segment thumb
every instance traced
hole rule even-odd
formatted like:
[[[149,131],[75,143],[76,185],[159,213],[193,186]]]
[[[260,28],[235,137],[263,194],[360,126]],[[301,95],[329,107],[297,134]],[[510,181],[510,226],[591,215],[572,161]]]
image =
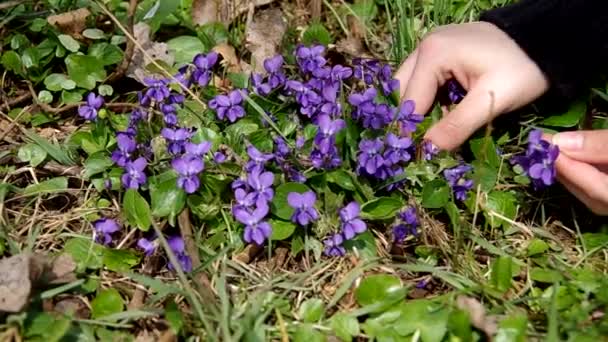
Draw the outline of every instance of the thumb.
[[[561,152],[575,160],[589,163],[604,164],[608,164],[608,129],[602,130],[572,131],[556,133],[552,138],[552,143],[559,146]]]
[[[425,135],[425,139],[429,140],[440,149],[445,150],[452,150],[456,148],[466,141],[474,132],[488,122],[494,117],[493,113],[496,112],[496,105],[488,88],[479,83],[477,86],[470,90],[460,103],[451,111],[429,129]]]

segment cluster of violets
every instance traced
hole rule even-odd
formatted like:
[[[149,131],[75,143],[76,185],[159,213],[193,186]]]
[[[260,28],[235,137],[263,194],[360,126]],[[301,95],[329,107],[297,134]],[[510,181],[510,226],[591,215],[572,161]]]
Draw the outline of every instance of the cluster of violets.
[[[542,139],[542,130],[535,129],[530,132],[528,136],[528,145],[524,154],[511,157],[511,163],[515,165],[519,165],[523,171],[530,179],[534,189],[542,189],[555,183],[556,175],[555,162],[559,154],[559,147],[547,141]]]
[[[250,79],[250,89],[235,89],[216,95],[207,103],[219,121],[231,124],[246,116],[246,102],[251,93],[261,97],[277,96],[278,100],[296,103],[297,113],[294,118],[299,127],[294,146],[290,146],[283,136],[274,136],[272,152],[263,152],[250,143],[246,146],[247,158],[243,166],[243,175],[232,182],[233,199],[232,214],[244,226],[243,241],[262,245],[272,236],[272,227],[268,221],[277,171],[288,181],[303,183],[307,181],[302,165],[310,165],[317,170],[330,170],[340,167],[344,161],[337,137],[350,123],[356,123],[365,129],[356,154],[356,173],[373,181],[386,181],[402,174],[414,157],[416,150],[412,135],[423,120],[423,116],[415,112],[415,102],[408,100],[395,107],[389,99],[399,89],[399,82],[392,78],[391,67],[374,60],[354,59],[351,67],[330,64],[324,55],[326,47],[319,45],[307,46],[299,45],[294,52],[298,70],[291,78],[286,75],[283,56],[278,55],[264,61],[264,74],[254,73]],[[153,161],[150,139],[140,127],[157,116],[163,123],[160,133],[166,142],[166,150],[171,159],[168,163],[177,174],[177,186],[189,194],[197,192],[201,186],[200,177],[212,146],[210,142],[194,142],[195,129],[180,126],[177,114],[186,97],[174,87],[175,80],[183,87],[206,87],[212,82],[219,55],[212,53],[196,55],[192,63],[181,68],[173,79],[145,79],[146,88],[138,94],[140,106],[131,113],[127,129],[116,134],[117,148],[111,154],[112,161],[124,170],[121,180],[123,188],[139,189],[147,184],[146,168]],[[530,177],[535,187],[552,184],[555,176],[553,165],[558,152],[556,148],[541,140],[540,133],[531,132],[527,154],[513,159]],[[338,211],[340,228],[324,240],[326,256],[341,256],[346,254],[343,243],[366,231],[367,225],[360,217],[360,205],[353,200]],[[315,207],[316,195],[313,191],[288,193],[288,205],[294,209],[291,221],[305,229],[319,220],[320,214]],[[457,200],[464,200],[473,186],[473,180],[466,178],[472,167],[462,162],[457,166],[442,171]],[[401,242],[408,236],[417,235],[419,223],[414,207],[409,207],[398,214],[392,230],[395,242]],[[121,229],[113,219],[100,219],[94,223],[95,240],[106,245],[112,241],[112,235]],[[102,97],[91,93],[78,112],[83,119],[94,121],[104,102]],[[168,236],[168,242],[184,270],[191,271],[192,263],[185,251],[184,242],[179,236]],[[302,152],[306,142],[302,134],[302,121],[312,124],[317,128],[307,157]],[[453,80],[446,85],[451,103],[458,103],[465,95],[464,90]],[[153,254],[158,244],[156,236],[138,239],[137,245],[147,255]],[[422,158],[429,162],[441,151],[431,143],[425,140],[421,146]],[[226,155],[218,151],[209,158],[218,164],[227,160]],[[388,191],[401,188],[406,180],[388,185]],[[273,120],[273,113],[265,113]],[[262,125],[269,124],[262,118]]]

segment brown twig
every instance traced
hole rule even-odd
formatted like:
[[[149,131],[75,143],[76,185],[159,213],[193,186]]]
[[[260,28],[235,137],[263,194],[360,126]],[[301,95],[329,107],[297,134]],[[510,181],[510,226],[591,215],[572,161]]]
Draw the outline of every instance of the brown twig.
[[[31,98],[32,94],[30,92],[26,92],[13,98],[10,98],[7,102],[0,104],[0,110],[8,110],[12,107],[21,103]]]
[[[128,69],[132,59],[134,51],[135,44],[132,40],[127,39],[125,52],[123,59],[121,63],[112,74],[108,77],[107,82],[112,83],[122,78]],[[127,29],[129,34],[133,35],[134,31],[134,19],[137,6],[139,0],[130,0],[129,5],[127,12],[128,20],[127,25]]]
[[[196,246],[192,229],[192,224],[190,218],[190,213],[188,208],[186,208],[178,215],[178,221],[180,232],[185,244],[185,248],[192,261],[193,270],[201,267],[200,255],[197,246]],[[210,280],[202,270],[200,270],[195,276],[195,281],[199,290],[200,295],[206,300],[214,300],[215,296],[213,292]]]
[[[32,82],[27,82],[28,87],[36,105],[40,107],[44,111],[49,113],[56,114],[71,110],[77,108],[82,105],[86,104],[86,102],[78,102],[70,104],[65,105],[60,107],[53,107],[47,104],[40,102],[31,83]],[[116,102],[114,103],[108,103],[104,104],[105,107],[110,108],[135,108],[139,105],[131,103]]]
[[[313,21],[320,18],[322,9],[322,0],[312,0],[309,2],[310,14],[311,12],[311,17]]]

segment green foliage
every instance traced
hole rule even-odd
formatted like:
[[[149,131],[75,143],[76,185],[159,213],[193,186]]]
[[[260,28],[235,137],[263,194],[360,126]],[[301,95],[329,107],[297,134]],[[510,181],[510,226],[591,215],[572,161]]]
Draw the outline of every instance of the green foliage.
[[[133,189],[128,189],[125,193],[123,201],[123,210],[129,224],[146,232],[150,227],[152,223],[152,215],[149,204],[137,190]]]
[[[124,305],[123,300],[119,292],[113,288],[100,291],[95,298],[91,303],[91,313],[93,318],[99,318],[122,312],[124,309]]]

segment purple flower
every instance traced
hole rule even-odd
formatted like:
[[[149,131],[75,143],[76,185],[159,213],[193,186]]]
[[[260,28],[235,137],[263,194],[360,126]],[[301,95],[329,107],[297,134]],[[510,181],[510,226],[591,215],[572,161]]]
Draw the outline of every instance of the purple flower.
[[[325,47],[321,45],[316,45],[308,47],[301,45],[296,48],[295,54],[297,62],[300,68],[303,73],[312,73],[317,69],[325,65],[326,61],[323,56],[325,49]]]
[[[153,254],[157,246],[153,239],[149,240],[145,238],[140,238],[137,243],[137,246],[144,251],[145,256],[149,256]]]
[[[193,63],[196,67],[192,74],[193,81],[203,87],[208,85],[211,79],[212,75],[212,70],[216,63],[218,59],[218,54],[214,52],[210,52],[209,54],[199,54],[194,57]]]
[[[168,128],[166,127],[161,130],[161,135],[167,140],[168,144],[168,150],[170,154],[176,155],[180,154],[184,151],[186,140],[190,139],[192,133],[188,129],[182,128]]]
[[[248,176],[248,184],[251,188],[254,195],[254,199],[256,202],[261,199],[268,202],[272,200],[274,193],[272,187],[274,180],[274,174],[268,171],[266,172],[261,172],[264,170],[260,167],[255,167]]]
[[[246,189],[241,188],[237,188],[234,192],[236,204],[233,208],[233,211],[240,207],[241,208],[245,209],[251,207],[256,203],[255,199],[254,201],[255,193],[247,193]]]
[[[137,144],[134,138],[129,134],[125,132],[118,132],[116,137],[117,143],[117,149],[112,153],[111,158],[114,163],[123,168],[131,158],[132,153],[136,150]]]
[[[327,256],[333,256],[335,257],[340,256],[344,256],[346,252],[345,248],[342,246],[344,239],[341,234],[335,234],[323,241],[325,246],[324,253]]]
[[[386,104],[376,104],[373,112],[372,112],[367,115],[362,115],[362,124],[364,128],[380,129],[385,127],[390,124],[394,115],[395,109]]]
[[[371,176],[375,175],[378,171],[384,164],[384,160],[382,157],[382,152],[384,148],[384,142],[378,138],[374,139],[364,139],[359,143],[358,170],[359,173],[364,173]]]
[[[340,131],[346,126],[344,120],[340,119],[333,120],[327,115],[323,114],[318,117],[318,123],[319,129],[317,134],[315,137],[314,142],[319,148],[322,153],[326,153],[330,150],[333,145],[335,141],[335,135]]]
[[[406,135],[410,133],[415,132],[418,124],[422,122],[424,118],[423,115],[418,114],[414,114],[415,107],[415,103],[411,100],[407,100],[402,103],[399,109],[397,116],[397,121],[400,123],[402,135]]]
[[[275,155],[277,157],[284,158],[282,159],[287,158],[291,151],[291,150],[283,138],[279,136],[274,139]]]
[[[254,242],[258,245],[262,245],[266,239],[267,239],[271,236],[272,230],[270,224],[264,221],[263,220],[268,213],[269,209],[268,205],[264,200],[260,200],[256,203],[256,207],[253,211],[249,211],[241,207],[235,208],[234,213],[236,220],[245,225],[244,238],[245,242],[249,243]]]
[[[175,169],[179,176],[177,180],[177,186],[183,189],[188,194],[194,193],[200,186],[200,181],[198,174],[204,170],[204,164],[201,158],[196,156],[188,154],[172,160],[172,168]]]
[[[142,156],[134,161],[128,161],[124,167],[125,171],[121,178],[122,183],[125,188],[137,189],[146,182],[147,178],[144,171],[147,166],[147,161]]]
[[[300,113],[310,118],[312,118],[316,112],[318,106],[322,103],[323,99],[319,94],[308,85],[306,85],[298,81],[291,80],[286,82],[286,86],[287,90],[291,93],[295,93],[295,97],[296,101],[300,106]]]
[[[107,218],[103,218],[96,220],[93,224],[95,232],[94,231],[95,240],[107,246],[112,240],[112,234],[120,230],[120,226],[115,220]]]
[[[250,159],[245,166],[245,171],[248,172],[252,171],[255,167],[262,167],[269,161],[274,158],[274,154],[268,154],[260,152],[254,145],[249,145],[247,148],[247,153]]]
[[[466,93],[466,92],[462,87],[456,80],[452,79],[447,82],[448,97],[452,103],[457,104],[463,99]]]
[[[253,87],[255,93],[261,96],[266,96],[271,93],[272,89],[269,83],[265,82],[264,76],[260,74],[256,73],[252,73],[251,78],[252,87]]]
[[[354,58],[352,62],[354,66],[354,77],[363,81],[368,85],[374,84],[374,80],[380,70],[380,63],[376,60],[367,60],[359,58]]]
[[[184,240],[179,236],[172,236],[167,239],[169,246],[177,258],[180,265],[184,272],[192,272],[192,262],[190,257],[186,253]],[[174,266],[170,261],[167,266],[171,270],[175,270]]]
[[[79,115],[85,119],[90,121],[94,121],[97,117],[98,111],[104,104],[104,100],[101,95],[97,96],[92,92],[87,95],[86,105],[83,105],[78,108]]]
[[[222,152],[219,151],[214,153],[213,158],[215,163],[220,164],[226,161],[226,155]]]
[[[474,184],[473,180],[467,179],[464,177],[466,173],[472,170],[471,166],[466,164],[462,164],[457,166],[443,171],[443,175],[448,182],[454,193],[456,199],[463,201],[466,199],[467,193],[473,186]]]
[[[542,130],[534,130],[529,133],[528,140],[528,146],[525,154],[512,157],[511,163],[519,165],[529,177],[533,186],[536,190],[552,185],[555,181],[556,175],[555,162],[559,154],[559,147],[548,142],[542,139]]]
[[[170,96],[170,91],[167,85],[168,85],[169,81],[165,79],[144,78],[144,84],[148,86],[148,88],[145,93],[145,97],[156,101],[157,102],[161,102]]]
[[[340,210],[339,214],[342,225],[342,233],[347,241],[351,239],[356,235],[362,233],[367,230],[366,224],[359,217],[360,211],[360,207],[357,202],[353,201],[346,206]]]
[[[428,161],[430,160],[440,152],[439,148],[430,141],[426,140],[422,143],[423,159]]]
[[[208,153],[211,148],[212,144],[211,142],[204,141],[198,144],[197,144],[189,142],[185,144],[185,150],[186,154],[199,157],[203,157],[204,155]]]
[[[407,162],[411,160],[411,148],[413,147],[413,143],[412,139],[408,137],[404,137],[400,138],[392,133],[388,133],[385,142],[387,147],[383,155],[383,159],[387,162],[389,162],[392,164],[396,164],[400,162]]]
[[[337,147],[335,145],[331,145],[329,149],[324,153],[318,148],[316,148],[311,151],[310,158],[314,168],[319,169],[331,170],[340,166],[342,161],[338,153]]]
[[[316,194],[312,191],[308,191],[302,194],[295,192],[290,192],[287,197],[288,203],[295,210],[291,218],[292,221],[302,226],[305,226],[314,221],[318,220],[318,214],[314,206],[316,199]]]
[[[349,96],[348,101],[354,108],[353,114],[353,118],[357,120],[362,117],[369,116],[374,114],[376,105],[375,105],[374,101],[377,95],[377,92],[375,88],[369,88],[363,93],[353,93]]]
[[[418,234],[417,228],[419,224],[417,216],[415,207],[410,207],[403,211],[398,214],[398,216],[401,222],[393,227],[393,236],[395,242],[401,242],[409,235],[414,235],[414,236]]]
[[[377,75],[378,80],[381,86],[383,92],[385,96],[389,96],[395,91],[399,89],[399,81],[392,77],[392,71],[389,65],[387,64],[382,67]]]
[[[243,90],[237,90],[239,89],[229,92],[228,95],[219,95],[210,101],[209,102],[209,108],[215,110],[219,119],[223,121],[226,117],[231,123],[235,122],[239,118],[245,117],[245,111],[242,105],[243,101]]]

